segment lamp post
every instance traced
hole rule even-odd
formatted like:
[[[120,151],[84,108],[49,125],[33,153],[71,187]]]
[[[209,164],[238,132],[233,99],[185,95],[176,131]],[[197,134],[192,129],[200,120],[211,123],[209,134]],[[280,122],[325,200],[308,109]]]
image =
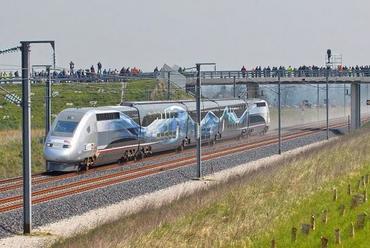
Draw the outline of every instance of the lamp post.
[[[53,66],[49,65],[33,65],[32,68],[36,68],[39,67],[44,68],[46,69],[47,77],[45,91],[45,138],[46,138],[50,129],[51,125],[51,67]]]
[[[326,72],[326,135],[327,141],[329,138],[329,83],[328,85],[330,69],[333,64],[331,60],[332,54],[332,53],[331,49],[327,49],[327,55]]]
[[[30,86],[30,74],[29,76],[30,68],[30,44],[39,43],[45,44],[46,43],[52,46],[53,50],[54,66],[55,64],[55,41],[21,41],[22,63],[22,113],[23,121],[22,125],[23,153],[23,221],[23,230],[24,234],[30,234],[32,229],[32,196],[31,187],[32,183],[31,170],[31,109]]]
[[[30,61],[29,57],[30,49],[30,44],[26,42],[21,42],[22,62],[22,117],[23,121],[22,125],[23,155],[23,211],[24,209],[23,217],[24,221],[23,230],[25,234],[30,234],[32,227],[32,215],[31,192],[31,122],[30,124],[31,116],[30,87],[29,74]]]
[[[281,83],[280,72],[279,70],[278,77],[278,153],[281,154],[281,121]]]
[[[326,79],[326,137],[328,141],[329,137],[329,93],[328,95],[329,89],[329,83],[328,85],[329,77],[329,67],[327,68]]]
[[[168,70],[167,85],[167,100],[170,100],[171,96],[171,91],[170,93],[171,89],[171,80],[170,82],[171,78],[170,80],[171,76],[171,72],[169,71]]]
[[[216,63],[197,63],[196,66],[197,73],[196,88],[196,113],[197,111],[196,118],[196,144],[197,172],[196,176],[198,180],[200,180],[202,176],[201,154],[201,102],[201,65],[212,65],[216,66]]]

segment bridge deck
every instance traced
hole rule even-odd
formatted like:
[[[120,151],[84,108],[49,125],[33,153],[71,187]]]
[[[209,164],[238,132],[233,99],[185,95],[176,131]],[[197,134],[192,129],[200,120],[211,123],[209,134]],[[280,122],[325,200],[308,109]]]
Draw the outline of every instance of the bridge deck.
[[[201,85],[224,85],[243,84],[277,84],[279,81],[278,77],[258,77],[254,78],[201,78]],[[282,84],[326,84],[326,77],[282,77],[279,82]],[[356,83],[370,83],[370,77],[358,77],[341,76],[337,77],[328,77],[328,83],[331,84]],[[187,78],[187,85],[196,85],[196,78]]]

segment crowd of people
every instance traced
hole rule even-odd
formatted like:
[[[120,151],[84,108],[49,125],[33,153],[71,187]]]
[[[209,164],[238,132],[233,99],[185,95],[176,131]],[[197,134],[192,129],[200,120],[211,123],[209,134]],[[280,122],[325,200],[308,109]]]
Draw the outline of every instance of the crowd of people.
[[[69,65],[69,70],[63,70],[59,73],[61,77],[69,77],[71,76],[79,78],[88,77],[111,76],[138,76],[142,73],[141,69],[140,69],[136,67],[131,68],[129,67],[122,67],[120,70],[116,69],[103,69],[102,63],[100,62],[97,63],[97,68],[96,70],[93,64],[89,69],[81,69],[75,70],[75,67],[73,62],[71,61]],[[60,76],[58,75],[53,75],[56,76]]]
[[[316,77],[329,75],[330,76],[368,77],[370,77],[370,65],[362,66],[346,66],[340,65],[335,68],[320,67],[314,65],[312,66],[306,66],[294,67],[290,66],[286,67],[282,66],[276,67],[272,67],[268,66],[263,68],[259,66],[248,70],[244,65],[240,71],[242,77],[279,77]],[[95,69],[94,65],[86,69],[75,69],[75,64],[71,61],[69,64],[69,69],[53,70],[51,77],[53,78],[77,80],[80,79],[89,79],[93,80],[98,79],[109,79],[110,77],[119,76],[131,77],[140,76],[143,74],[142,70],[136,67],[131,68],[129,67],[122,67],[120,70],[116,69],[103,69],[102,63],[98,62]],[[0,71],[0,80],[19,78],[21,74],[17,71]],[[48,77],[46,70],[32,72],[32,77]],[[159,75],[158,67],[156,67],[153,72],[153,76],[155,77]],[[179,70],[180,73],[183,72]]]
[[[84,69],[75,69],[75,64],[71,61],[69,64],[69,69],[62,69],[52,70],[51,78],[68,79],[98,79],[102,78],[102,79],[116,76],[120,76],[133,77],[142,75],[142,70],[136,67],[122,67],[120,70],[116,69],[107,69],[103,68],[102,63],[98,62],[95,70],[95,66],[93,64],[90,68]],[[20,73],[17,71],[0,71],[0,79],[15,79],[20,78]],[[43,77],[43,78],[48,76],[47,70],[42,70],[40,71],[33,71],[31,76],[35,78],[39,77]]]
[[[313,65],[314,66],[301,66],[297,68],[290,66],[286,67],[282,66],[276,67],[270,67],[270,66],[262,68],[260,65],[248,71],[244,65],[241,69],[241,73],[243,77],[298,77],[316,77],[329,75],[330,76],[338,76],[361,77],[370,77],[370,65],[362,66],[347,66],[339,65],[335,68],[321,67]]]
[[[19,72],[17,71],[0,71],[0,79],[6,79],[19,78]]]

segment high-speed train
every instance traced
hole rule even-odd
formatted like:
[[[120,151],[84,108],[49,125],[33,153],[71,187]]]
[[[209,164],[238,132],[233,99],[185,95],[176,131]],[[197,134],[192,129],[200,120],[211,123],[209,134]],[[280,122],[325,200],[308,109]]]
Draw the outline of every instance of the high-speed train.
[[[46,139],[44,147],[44,156],[47,162],[47,171],[77,171],[83,168],[128,160],[149,155],[153,153],[169,150],[182,149],[187,146],[195,145],[196,139],[196,101],[185,100],[183,101],[165,101],[127,102],[120,106],[113,106],[89,108],[71,108],[63,110],[56,118]],[[209,142],[214,143],[216,140],[234,138],[254,133],[263,134],[267,131],[270,123],[269,109],[266,101],[258,99],[249,100],[234,99],[230,100],[202,100],[201,105],[201,134],[202,142]]]

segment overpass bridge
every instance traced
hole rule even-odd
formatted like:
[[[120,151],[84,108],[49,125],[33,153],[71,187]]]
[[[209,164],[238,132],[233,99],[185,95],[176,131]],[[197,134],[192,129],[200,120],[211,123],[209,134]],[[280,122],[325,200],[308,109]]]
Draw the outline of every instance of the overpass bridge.
[[[296,85],[315,84],[351,84],[351,124],[352,128],[356,128],[360,127],[360,84],[370,84],[370,68],[354,70],[335,70],[322,68],[317,69],[299,70],[295,69],[291,71],[286,69],[268,70],[236,71],[201,71],[201,84],[206,86],[219,85],[233,85],[235,93],[236,85],[246,85],[249,98],[255,98],[259,97],[259,85],[277,85],[281,84],[286,85],[292,84]],[[50,81],[57,82],[93,82],[100,81],[104,82],[109,81],[127,81],[131,79],[141,79],[156,78],[158,75],[150,73],[143,73],[135,77],[116,75],[98,75],[82,77],[69,76],[65,77],[52,77]],[[196,72],[188,72],[183,74],[186,78],[186,82],[185,89],[190,92],[195,93]],[[21,77],[16,78],[0,78],[0,84],[5,83],[21,83]],[[37,82],[38,81],[47,80],[47,77],[31,77],[31,81]]]
[[[252,98],[259,98],[259,85],[288,85],[323,84],[327,85],[334,84],[351,84],[351,127],[355,129],[360,127],[361,123],[360,118],[360,99],[361,91],[360,84],[370,84],[370,68],[366,68],[350,70],[336,70],[324,68],[316,68],[318,69],[299,70],[295,69],[289,70],[284,69],[268,70],[238,71],[202,71],[200,75],[201,85],[211,86],[220,85],[233,85],[235,93],[236,85],[246,85],[247,91],[247,97]],[[187,73],[186,90],[194,92],[197,79],[195,73]],[[328,97],[328,87],[326,87],[327,95]]]
[[[201,71],[201,81],[202,85],[223,85],[246,84],[278,84],[279,82],[282,84],[324,84],[328,81],[329,84],[339,84],[356,82],[359,83],[370,83],[370,69],[349,72],[349,71],[327,70],[303,70],[290,72],[286,70],[279,70],[274,72],[268,71],[269,72],[257,71],[245,71],[244,73],[240,71]],[[187,82],[186,84],[188,88],[196,84],[196,75],[192,73],[185,74],[187,78]]]

